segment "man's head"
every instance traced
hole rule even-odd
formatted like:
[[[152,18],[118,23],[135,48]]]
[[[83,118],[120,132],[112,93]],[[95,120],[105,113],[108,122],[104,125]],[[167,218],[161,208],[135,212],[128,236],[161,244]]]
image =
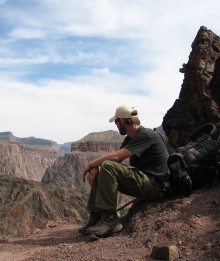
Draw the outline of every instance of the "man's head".
[[[116,109],[115,115],[110,119],[109,118],[109,122],[111,122],[115,121],[116,124],[119,130],[120,134],[125,135],[126,133],[126,126],[131,125],[139,125],[140,123],[140,121],[138,117],[138,112],[133,106],[127,105],[122,105]]]

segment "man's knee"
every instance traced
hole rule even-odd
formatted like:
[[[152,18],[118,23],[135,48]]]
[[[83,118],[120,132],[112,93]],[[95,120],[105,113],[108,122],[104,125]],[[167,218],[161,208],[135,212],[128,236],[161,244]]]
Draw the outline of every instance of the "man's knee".
[[[101,167],[99,173],[98,179],[99,181],[103,179],[106,180],[113,179],[111,178],[115,179],[115,175],[117,172],[117,168],[115,164],[116,162],[109,160],[105,160],[101,165]]]
[[[118,168],[118,164],[120,164],[120,163],[113,161],[109,160],[105,160],[101,165],[101,169],[108,169],[106,170],[117,169]]]
[[[103,174],[114,175],[119,172],[121,171],[119,171],[120,167],[120,163],[113,161],[109,160],[105,160],[102,164],[100,169],[100,173],[101,175]]]
[[[101,168],[105,168],[112,165],[113,163],[114,162],[110,160],[106,160],[101,164]]]

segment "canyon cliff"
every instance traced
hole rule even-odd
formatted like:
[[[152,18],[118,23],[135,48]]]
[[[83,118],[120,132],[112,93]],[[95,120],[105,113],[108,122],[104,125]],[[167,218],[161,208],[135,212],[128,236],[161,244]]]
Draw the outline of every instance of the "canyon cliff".
[[[17,143],[0,140],[0,175],[7,175],[24,178],[25,179],[39,181],[41,180],[44,174],[47,167],[51,166],[58,157],[56,150],[48,147],[30,146],[26,147],[22,146]]]
[[[192,44],[192,50],[190,54],[188,63],[183,65],[179,72],[184,73],[184,79],[180,91],[179,98],[175,101],[173,106],[169,109],[164,117],[162,124],[166,134],[169,138],[169,144],[176,148],[184,145],[189,141],[191,133],[200,126],[209,122],[216,124],[220,119],[220,109],[219,111],[220,102],[220,37],[203,26],[199,30]]]

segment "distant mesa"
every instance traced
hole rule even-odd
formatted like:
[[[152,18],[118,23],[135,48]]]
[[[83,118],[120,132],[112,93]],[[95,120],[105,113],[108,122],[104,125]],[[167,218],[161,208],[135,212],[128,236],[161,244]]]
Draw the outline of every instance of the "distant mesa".
[[[118,150],[120,148],[122,140],[125,138],[117,132],[119,131],[108,130],[110,131],[96,132],[94,132],[89,134],[83,138],[78,141],[71,144],[71,151],[80,151],[85,152],[89,151],[94,152],[104,151],[111,152]]]
[[[25,138],[19,138],[13,135],[13,133],[9,131],[5,132],[0,132],[0,140],[8,141],[13,142],[15,142],[21,145],[40,146],[53,147],[57,147],[57,143],[54,141],[45,139],[37,138],[33,137],[33,136]]]

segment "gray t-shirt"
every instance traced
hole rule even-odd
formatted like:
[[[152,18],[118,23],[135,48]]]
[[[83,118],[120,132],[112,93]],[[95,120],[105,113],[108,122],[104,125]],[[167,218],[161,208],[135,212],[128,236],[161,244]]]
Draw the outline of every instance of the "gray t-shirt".
[[[130,159],[130,165],[135,167],[141,171],[149,175],[149,174],[154,176],[158,179],[164,183],[168,181],[169,179],[167,161],[169,155],[162,139],[159,134],[155,131],[151,129],[140,126],[136,133],[134,137],[131,138],[127,135],[120,148],[124,148],[130,151],[134,154]]]

